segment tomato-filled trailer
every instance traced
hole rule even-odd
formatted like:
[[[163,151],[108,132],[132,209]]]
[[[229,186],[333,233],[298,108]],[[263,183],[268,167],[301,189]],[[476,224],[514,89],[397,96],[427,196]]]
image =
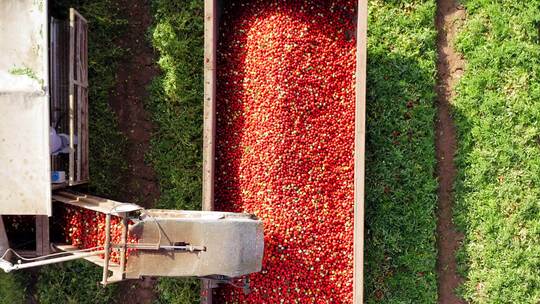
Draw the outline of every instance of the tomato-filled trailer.
[[[203,282],[202,299],[204,303],[275,301],[306,303],[317,302],[344,302],[363,303],[363,254],[366,60],[367,56],[367,0],[312,0],[226,0],[205,0],[204,113],[203,210],[243,210],[256,213],[265,223],[265,256],[262,272],[252,276],[253,294],[247,297],[230,290],[220,290],[210,282]],[[350,278],[346,286],[336,283],[344,264]],[[353,187],[351,196],[337,188],[342,176],[351,177],[342,188]],[[333,153],[341,153],[347,163],[326,163]],[[331,69],[342,66],[352,70],[334,72],[344,77],[337,82]],[[334,113],[336,117],[318,125],[314,122],[328,113]],[[342,208],[349,218],[344,220],[335,207],[339,205],[336,201],[343,201]],[[352,247],[340,252],[340,240]],[[353,115],[352,121],[340,116],[340,111]],[[339,298],[333,297],[340,289],[347,289]],[[350,152],[341,148],[339,142],[351,147]],[[337,152],[328,152],[330,145],[337,146]],[[334,185],[319,178],[330,177]],[[341,128],[339,124],[344,121],[351,125]],[[331,128],[339,131],[328,137]],[[338,247],[322,249],[327,244]],[[353,82],[352,93],[347,81]],[[335,55],[325,46],[336,50]],[[332,237],[334,242],[322,240]],[[301,220],[290,220],[291,215]],[[355,65],[346,64],[355,59]],[[355,52],[352,58],[347,51]]]
[[[224,282],[260,270],[264,244],[262,222],[253,215],[240,213],[146,209],[134,204],[124,203],[77,192],[76,186],[89,182],[88,131],[88,24],[85,18],[72,8],[69,12],[67,20],[57,19],[50,13],[48,0],[0,0],[0,63],[0,178],[0,268],[7,272],[77,259],[85,259],[103,268],[102,285],[129,279],[136,279],[146,276],[198,277]]]

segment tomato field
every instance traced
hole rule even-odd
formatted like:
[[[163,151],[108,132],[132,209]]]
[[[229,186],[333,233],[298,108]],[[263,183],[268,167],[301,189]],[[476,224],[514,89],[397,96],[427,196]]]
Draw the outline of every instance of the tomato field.
[[[540,302],[540,206],[540,126],[540,1],[438,0],[368,1],[368,38],[365,206],[364,303],[454,303],[441,298],[441,237],[438,233],[441,174],[437,142],[444,136],[438,128],[440,103],[448,102],[450,127],[455,129],[456,145],[451,155],[456,172],[450,183],[450,222],[456,224],[456,250],[448,253],[455,258],[457,288],[449,291],[463,303],[513,303],[536,304]],[[253,213],[264,221],[266,244],[262,272],[249,276],[250,294],[236,286],[224,285],[214,291],[214,303],[351,303],[353,277],[354,135],[356,44],[356,0],[232,0],[222,1],[217,49],[217,83],[215,205],[218,210]],[[122,200],[124,193],[154,191],[155,207],[166,209],[200,209],[202,197],[204,24],[204,0],[76,0],[51,0],[51,10],[62,12],[73,6],[89,20],[90,176],[89,193]],[[101,270],[84,262],[71,262],[27,272],[0,275],[0,303],[133,303],[185,304],[200,302],[200,280],[164,278],[144,284],[133,282],[103,288],[95,283],[101,280]],[[130,132],[141,131],[136,117],[121,127],[118,118],[129,105],[121,100],[138,94],[151,125],[145,132],[151,144],[139,161],[152,169],[156,176],[138,176],[146,183],[156,183],[157,192],[123,180],[134,171],[127,162],[129,149],[144,149],[130,141]],[[68,242],[85,249],[103,243],[103,215],[71,208],[62,213],[62,233]],[[150,83],[137,79],[138,69],[124,67],[142,46],[151,48],[155,56],[133,59],[132,65],[156,67],[156,75]],[[440,68],[450,60],[442,55],[450,47],[464,65],[444,72]],[[460,15],[452,24],[437,24],[436,19]],[[114,220],[113,238],[119,238],[118,219]],[[142,26],[145,34],[127,32]],[[144,88],[145,94],[133,92],[133,86]],[[19,218],[12,218],[9,225],[20,225]],[[112,99],[120,102],[113,108]]]

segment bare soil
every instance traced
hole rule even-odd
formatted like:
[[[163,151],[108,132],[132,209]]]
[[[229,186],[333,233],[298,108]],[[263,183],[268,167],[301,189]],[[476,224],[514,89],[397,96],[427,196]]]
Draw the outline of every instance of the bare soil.
[[[127,162],[129,166],[127,174],[123,179],[124,188],[119,190],[119,197],[127,202],[136,203],[146,207],[152,207],[159,196],[159,187],[155,172],[151,166],[145,162],[145,154],[149,147],[154,126],[144,106],[144,101],[148,96],[147,87],[159,71],[155,65],[155,54],[147,39],[147,31],[152,22],[151,8],[148,0],[119,0],[119,6],[123,8],[125,16],[129,23],[119,43],[128,52],[120,64],[117,73],[117,83],[110,99],[111,105],[118,118],[119,127],[128,140]]]
[[[454,158],[457,148],[456,133],[451,114],[451,104],[454,93],[454,86],[462,75],[464,68],[464,61],[461,55],[454,50],[452,43],[460,25],[466,16],[464,8],[455,0],[437,0],[438,6],[436,20],[436,24],[438,31],[438,81],[437,85],[438,105],[438,117],[436,123],[436,149],[438,164],[437,168],[439,180],[438,199],[438,212],[437,235],[438,257],[437,265],[438,281],[438,303],[444,304],[467,303],[455,295],[455,288],[459,286],[463,280],[458,274],[455,254],[464,236],[456,231],[453,221],[453,186],[456,173]]]
[[[118,118],[120,131],[127,137],[128,142],[127,153],[128,171],[123,180],[124,188],[119,190],[118,197],[125,202],[136,203],[145,207],[153,207],[160,195],[158,181],[152,166],[145,162],[145,155],[149,147],[154,126],[144,106],[145,100],[148,96],[147,87],[158,73],[158,69],[155,64],[155,54],[147,38],[147,31],[152,22],[150,0],[119,0],[119,6],[123,8],[124,16],[128,21],[128,26],[119,43],[121,47],[128,50],[117,71],[116,86],[110,98],[111,105]],[[118,303],[152,303],[155,297],[153,279],[146,279],[142,280],[125,282],[121,284],[118,294]]]

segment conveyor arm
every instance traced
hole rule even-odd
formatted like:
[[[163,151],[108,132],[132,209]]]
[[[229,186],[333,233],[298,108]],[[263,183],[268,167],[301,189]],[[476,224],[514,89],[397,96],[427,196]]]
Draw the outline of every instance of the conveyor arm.
[[[6,272],[78,259],[85,259],[103,268],[103,285],[127,279],[136,279],[146,276],[197,277],[213,277],[225,279],[243,276],[261,270],[264,245],[263,228],[262,222],[253,215],[236,213],[200,211],[158,210],[157,209],[145,210],[140,206],[118,202],[93,196],[64,191],[53,193],[53,199],[61,203],[106,214],[105,231],[105,243],[96,248],[82,249],[73,246],[57,244],[52,246],[59,252],[36,258],[25,258],[10,249],[0,260],[0,268]],[[115,243],[110,239],[112,215],[122,218],[122,236],[120,242]],[[9,251],[20,258],[17,263],[13,263],[6,257]],[[116,264],[110,259],[112,251],[118,251],[120,258]],[[128,235],[138,240],[135,244],[126,242]],[[132,221],[132,225],[128,225],[128,221]]]

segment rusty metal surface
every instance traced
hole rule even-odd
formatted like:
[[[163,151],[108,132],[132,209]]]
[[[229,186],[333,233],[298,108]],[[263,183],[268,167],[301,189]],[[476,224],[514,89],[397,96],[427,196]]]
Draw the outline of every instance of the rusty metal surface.
[[[214,210],[214,197],[215,155],[216,113],[216,64],[217,60],[216,55],[217,46],[219,17],[218,13],[219,9],[219,0],[205,0],[204,5],[204,120],[203,159],[203,178],[202,209],[208,211]],[[211,304],[213,301],[212,297],[211,282],[203,278],[201,286],[201,304]]]
[[[204,28],[204,109],[203,132],[203,180],[202,209],[208,211],[213,210],[214,202],[215,143],[216,125],[216,47],[218,37],[216,15],[216,4],[217,0],[206,0],[204,8],[205,9]]]

